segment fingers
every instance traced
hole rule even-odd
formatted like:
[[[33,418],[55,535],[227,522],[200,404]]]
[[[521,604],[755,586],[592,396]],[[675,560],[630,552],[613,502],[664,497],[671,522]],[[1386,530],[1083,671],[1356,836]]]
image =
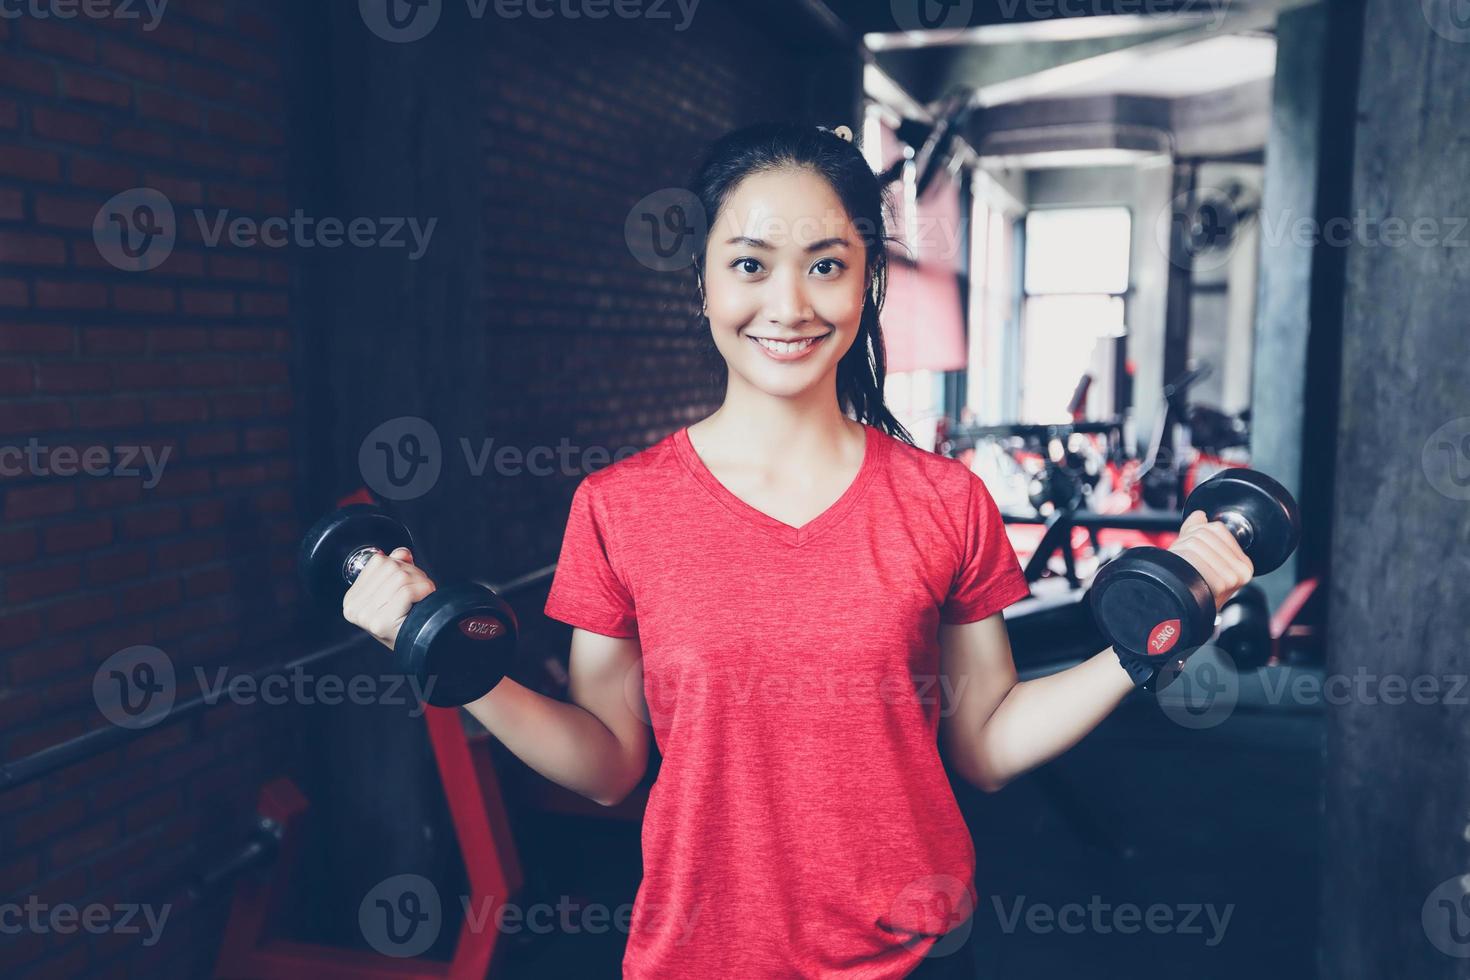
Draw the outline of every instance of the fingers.
[[[420,601],[435,590],[435,585],[422,570],[412,564],[412,556],[407,548],[398,548],[390,555],[377,554],[372,557],[344,596],[343,605],[344,617],[391,647],[398,629],[414,603]]]
[[[1254,569],[1235,537],[1223,523],[1205,521],[1202,512],[1195,511],[1181,528],[1181,535],[1170,549],[1191,563],[1205,580],[1218,604],[1222,605],[1253,578]]]

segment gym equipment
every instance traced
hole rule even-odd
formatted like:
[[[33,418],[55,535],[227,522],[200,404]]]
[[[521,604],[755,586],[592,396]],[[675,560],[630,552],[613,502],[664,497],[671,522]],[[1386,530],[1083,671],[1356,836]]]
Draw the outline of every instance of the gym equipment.
[[[1099,570],[1090,589],[1090,601],[1101,630],[1121,658],[1134,658],[1153,669],[1173,657],[1176,662],[1212,637],[1216,618],[1216,601],[1203,577],[1183,557],[1157,547],[1131,548]],[[1273,479],[1255,471],[1237,468],[1224,471],[1198,486],[1186,501],[1184,517],[1201,510],[1209,520],[1224,523],[1236,538],[1259,576],[1283,565],[1299,541],[1301,524],[1298,506],[1287,490]],[[1124,667],[1137,667],[1125,660]]]
[[[465,705],[485,695],[504,677],[514,660],[519,626],[510,605],[489,588],[472,582],[439,588],[411,608],[394,642],[393,653],[396,668],[407,676],[419,678],[429,704],[442,707]],[[347,591],[373,555],[413,545],[408,531],[400,522],[375,505],[354,504],[327,515],[306,533],[298,553],[298,567],[306,593],[325,607],[339,606]]]
[[[1273,641],[1271,629],[1271,615],[1267,598],[1263,590],[1255,584],[1247,584],[1220,611],[1220,624],[1212,644],[1229,654],[1237,672],[1245,672],[1265,666],[1273,655]]]

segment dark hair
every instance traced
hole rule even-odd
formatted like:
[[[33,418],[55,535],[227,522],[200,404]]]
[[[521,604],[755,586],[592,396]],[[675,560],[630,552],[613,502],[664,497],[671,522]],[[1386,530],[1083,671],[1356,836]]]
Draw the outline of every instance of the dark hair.
[[[835,192],[866,247],[866,272],[868,279],[857,337],[837,365],[836,384],[839,404],[860,420],[912,445],[915,440],[885,404],[883,389],[886,370],[880,320],[886,289],[888,261],[884,211],[893,211],[884,189],[855,144],[821,127],[788,123],[760,123],[732,131],[709,144],[687,187],[697,199],[706,218],[693,240],[695,274],[702,282],[707,233],[736,187],[747,177],[785,167],[802,167],[824,178]],[[704,327],[708,322],[701,314],[698,323]]]

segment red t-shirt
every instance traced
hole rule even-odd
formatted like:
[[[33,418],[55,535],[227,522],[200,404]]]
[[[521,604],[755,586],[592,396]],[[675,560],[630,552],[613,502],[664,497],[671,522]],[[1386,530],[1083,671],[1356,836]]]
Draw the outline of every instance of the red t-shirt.
[[[938,625],[984,619],[1029,593],[995,504],[980,479],[959,462],[911,446],[867,425],[865,455],[856,479],[830,508],[796,529],[746,504],[723,486],[698,457],[684,429],[583,479],[574,494],[560,559],[545,608],[546,615],[595,633],[640,639],[646,703],[662,763],[647,804],[642,834],[644,875],[635,900],[623,968],[628,978],[898,978],[912,971],[937,938],[975,908],[973,845],[937,751],[940,704]]]

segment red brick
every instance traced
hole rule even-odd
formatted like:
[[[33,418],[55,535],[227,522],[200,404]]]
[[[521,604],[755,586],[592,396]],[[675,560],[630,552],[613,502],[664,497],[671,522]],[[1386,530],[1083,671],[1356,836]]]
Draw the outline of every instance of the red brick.
[[[38,280],[35,284],[35,305],[39,309],[96,310],[105,309],[107,302],[107,289],[104,284],[95,282],[72,282],[48,280]]]
[[[146,539],[180,531],[183,525],[181,509],[175,505],[166,505],[145,510],[128,512],[120,516],[123,536],[130,538]]]
[[[92,328],[82,329],[82,352],[92,354],[102,353],[109,354],[141,354],[146,350],[147,332],[141,328],[123,327],[114,327]]]
[[[180,365],[181,376],[184,384],[199,387],[224,387],[235,383],[237,371],[234,361],[188,361]]]
[[[118,390],[123,391],[148,390],[177,387],[180,383],[179,364],[169,361],[144,360],[146,361],[120,362],[113,365],[113,376]]]
[[[45,530],[45,545],[47,551],[54,554],[97,549],[111,542],[113,538],[112,520],[109,515],[90,520],[56,525]]]
[[[0,565],[15,565],[29,562],[36,556],[38,548],[38,534],[34,528],[23,527],[0,529]]]
[[[85,798],[74,797],[18,817],[14,820],[13,829],[14,843],[22,848],[29,846],[82,824],[89,817]]]
[[[171,465],[165,469],[164,477],[153,491],[156,496],[164,497],[177,496],[209,491],[213,485],[210,470],[203,468],[182,469]]]
[[[234,454],[239,451],[238,436],[234,431],[225,430],[212,432],[192,434],[187,437],[185,444],[185,452],[191,457],[204,457]]]
[[[132,86],[91,72],[62,69],[59,74],[62,92],[68,97],[85,101],[118,108],[127,108],[132,103]]]
[[[55,70],[49,63],[33,59],[16,57],[13,52],[7,51],[5,58],[0,58],[0,87],[48,96],[56,95],[56,81]]]
[[[150,567],[149,552],[145,549],[140,548],[114,552],[91,559],[87,562],[86,575],[89,584],[95,586],[103,586],[136,579],[147,574]]]
[[[0,395],[7,397],[13,397],[30,395],[34,390],[34,369],[30,363],[0,363]]]
[[[55,236],[0,229],[0,261],[13,265],[29,265],[60,266],[66,263],[65,245],[62,239]]]
[[[0,220],[6,220],[19,221],[24,219],[24,194],[20,189],[0,188]]]
[[[84,399],[76,401],[77,424],[84,428],[113,428],[140,424],[143,420],[142,405],[134,398],[107,398],[105,399]]]
[[[34,641],[41,635],[43,623],[42,617],[36,611],[27,611],[8,615],[0,614],[0,649],[12,649],[26,646]],[[4,800],[4,795],[0,793],[0,800]]]
[[[242,312],[249,316],[286,316],[289,312],[289,303],[288,298],[285,294],[277,293],[244,293],[242,297]]]
[[[109,160],[100,160],[78,157],[72,157],[69,162],[70,182],[76,185],[107,190],[113,194],[139,184],[139,170],[134,167]]]
[[[28,47],[85,63],[94,63],[97,59],[97,44],[92,38],[75,28],[50,19],[27,18],[24,22],[23,41]]]
[[[238,171],[241,176],[248,179],[279,180],[282,176],[283,171],[281,162],[275,156],[257,153],[240,153],[238,157]]]
[[[238,169],[239,155],[209,142],[194,140],[185,138],[178,140],[177,154],[181,161],[197,166],[227,172]]]
[[[118,285],[113,287],[113,308],[121,311],[147,313],[167,313],[174,311],[176,303],[175,292],[171,287],[132,285]]]
[[[104,40],[101,46],[101,60],[103,65],[142,80],[166,84],[169,80],[169,61],[136,48],[124,45],[112,40]]]
[[[27,402],[8,404],[0,415],[0,433],[19,434],[31,434],[65,428],[71,424],[71,410],[65,401]]]
[[[37,106],[32,109],[32,129],[35,134],[46,139],[94,146],[102,141],[103,124],[94,117],[51,107]]]
[[[273,360],[240,361],[238,376],[239,383],[243,385],[263,385],[284,384],[289,381],[289,372],[288,365],[281,361]]]
[[[49,850],[50,859],[58,865],[65,865],[114,843],[118,839],[117,821],[108,821],[68,834],[52,844]]]
[[[44,608],[44,619],[47,630],[53,634],[73,633],[112,619],[115,615],[115,598],[108,593],[90,596],[75,597],[54,602]]]
[[[214,395],[211,400],[213,413],[216,418],[226,420],[256,418],[266,413],[266,400],[261,394],[247,392],[225,392]]]
[[[94,200],[57,197],[49,194],[38,194],[35,200],[37,224],[61,227],[90,233],[98,212],[98,203]]]
[[[229,101],[235,93],[236,84],[230,75],[221,71],[200,66],[181,63],[176,66],[177,83],[186,90],[200,95],[212,101],[220,102]]]
[[[133,615],[144,615],[165,607],[178,604],[181,597],[180,583],[175,577],[138,584],[122,590],[118,596],[119,606],[123,613]]]
[[[236,27],[239,33],[249,36],[263,42],[271,43],[279,40],[279,28],[275,22],[264,17],[251,10],[243,10],[237,19]]]
[[[166,196],[176,205],[203,205],[204,197],[202,186],[198,180],[179,178],[153,172],[145,172],[144,183],[158,190]],[[190,222],[182,230],[197,228],[196,223]]]
[[[0,147],[0,176],[14,177],[25,180],[46,181],[56,181],[60,179],[60,168],[59,159],[55,153],[28,147],[5,145]],[[5,59],[0,59],[2,65]]]
[[[76,336],[74,328],[60,325],[22,325],[6,324],[0,331],[0,353],[25,354],[71,353],[75,350]]]
[[[98,363],[66,361],[42,361],[37,366],[37,386],[40,391],[48,393],[103,391],[110,387],[110,375],[107,363]]]
[[[236,298],[234,293],[229,291],[184,289],[182,293],[182,306],[183,312],[190,315],[209,316],[233,316],[236,309]]]
[[[115,131],[110,144],[125,153],[166,158],[172,158],[175,152],[175,141],[168,135],[151,130],[140,128],[126,128]]]
[[[167,327],[150,330],[150,342],[155,353],[173,353],[189,351],[201,351],[208,347],[208,332],[202,328]]]
[[[282,131],[278,126],[267,123],[243,114],[224,110],[213,110],[208,113],[208,132],[212,135],[241,143],[255,145],[278,145],[284,142]]]
[[[245,447],[248,451],[257,452],[284,452],[290,447],[290,430],[285,427],[254,428],[246,431]]]
[[[205,422],[209,416],[208,404],[204,397],[197,395],[160,395],[148,400],[150,421],[157,423],[188,422]]]
[[[210,257],[209,265],[210,272],[215,278],[242,281],[258,281],[262,274],[262,264],[257,258],[217,254]],[[242,303],[245,312],[250,312],[248,306],[251,294],[242,295]]]
[[[5,593],[8,601],[18,605],[76,590],[81,584],[81,565],[72,563],[53,566],[41,569],[30,568],[7,576]]]
[[[266,69],[266,65],[259,56],[246,47],[226,38],[214,35],[201,35],[198,39],[196,47],[198,52],[202,57],[222,63],[241,72],[260,74]]]
[[[29,287],[25,281],[17,279],[0,277],[0,306],[15,308],[26,307],[30,305]]]
[[[17,128],[19,124],[19,107],[12,99],[0,98],[0,128],[11,129]]]
[[[0,867],[0,896],[8,896],[30,886],[39,876],[39,860],[34,854],[19,860],[13,861]]]
[[[203,108],[196,102],[176,95],[166,90],[147,88],[139,88],[137,100],[138,110],[143,117],[159,119],[197,129],[202,129]]]
[[[82,485],[81,495],[83,507],[88,509],[113,508],[137,502],[141,496],[141,477],[115,477],[104,480],[93,479]]]

